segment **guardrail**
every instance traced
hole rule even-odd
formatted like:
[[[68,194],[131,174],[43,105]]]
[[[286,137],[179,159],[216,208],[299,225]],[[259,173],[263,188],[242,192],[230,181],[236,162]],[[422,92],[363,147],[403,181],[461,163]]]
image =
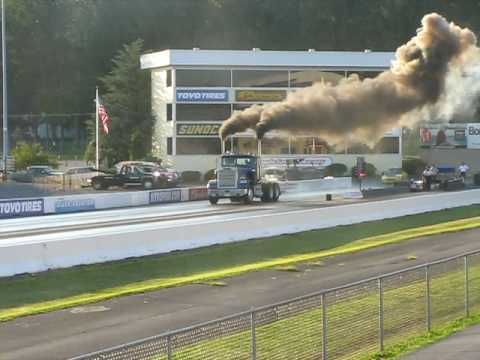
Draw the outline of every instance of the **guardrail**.
[[[240,313],[230,316],[155,336],[101,351],[76,357],[71,360],[101,360],[181,359],[186,360],[233,359],[361,359],[383,351],[388,347],[398,344],[414,336],[422,335],[458,319],[480,311],[480,251],[477,251],[390,273]]]

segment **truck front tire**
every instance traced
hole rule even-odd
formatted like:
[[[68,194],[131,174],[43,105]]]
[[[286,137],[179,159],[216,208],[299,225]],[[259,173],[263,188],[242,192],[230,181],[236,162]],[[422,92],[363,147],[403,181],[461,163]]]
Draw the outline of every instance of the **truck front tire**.
[[[277,202],[279,198],[281,193],[279,184],[275,183],[273,184],[271,184],[273,189],[273,195],[272,200],[273,202]]]
[[[253,187],[249,187],[247,193],[247,194],[244,198],[244,203],[247,204],[252,203],[254,198],[254,189]]]
[[[215,205],[217,204],[219,199],[215,197],[210,197],[208,198],[210,203],[210,204]]]

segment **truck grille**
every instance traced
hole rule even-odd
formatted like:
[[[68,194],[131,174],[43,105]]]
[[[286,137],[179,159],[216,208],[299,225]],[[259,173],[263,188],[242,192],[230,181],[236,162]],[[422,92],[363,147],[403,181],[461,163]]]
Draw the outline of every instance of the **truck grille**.
[[[218,187],[221,188],[235,187],[236,173],[236,171],[232,169],[222,169],[218,171]]]

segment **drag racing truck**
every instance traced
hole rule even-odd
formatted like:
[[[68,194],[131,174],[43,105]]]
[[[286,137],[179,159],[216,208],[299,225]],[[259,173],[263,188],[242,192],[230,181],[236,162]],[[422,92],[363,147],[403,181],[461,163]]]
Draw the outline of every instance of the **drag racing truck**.
[[[254,155],[248,155],[230,154],[226,153],[217,160],[216,174],[215,179],[209,181],[207,185],[208,197],[211,204],[216,204],[220,199],[227,198],[234,202],[251,203],[255,198],[259,198],[264,202],[275,202],[279,199],[281,192],[279,182],[275,175],[267,174],[262,175],[261,157]]]

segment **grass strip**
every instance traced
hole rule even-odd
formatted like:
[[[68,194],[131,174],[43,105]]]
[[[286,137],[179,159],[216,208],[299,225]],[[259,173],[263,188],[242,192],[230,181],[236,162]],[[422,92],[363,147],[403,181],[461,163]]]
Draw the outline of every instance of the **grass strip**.
[[[0,321],[92,303],[117,297],[199,282],[204,282],[264,269],[292,265],[296,263],[314,261],[324,257],[354,252],[424,236],[476,228],[480,226],[480,205],[470,206],[392,219],[325,229],[209,247],[170,254],[154,256],[46,272],[38,274],[29,274],[0,280]]]
[[[388,347],[383,353],[379,353],[365,358],[362,360],[396,360],[427,346],[447,338],[472,326],[480,324],[480,314],[476,314],[465,319],[459,319],[447,325],[438,328],[427,334],[410,338],[408,340],[401,342],[396,345]]]
[[[462,270],[455,270],[440,274],[435,279],[435,286],[432,290],[433,309],[432,317],[437,325],[432,333],[413,337],[412,334],[421,334],[425,332],[425,307],[418,307],[412,312],[412,304],[426,303],[426,282],[413,279],[403,282],[402,276],[391,280],[399,281],[384,292],[386,307],[384,328],[387,341],[398,345],[390,346],[384,354],[374,353],[379,346],[379,298],[378,289],[374,286],[359,286],[327,295],[328,341],[328,352],[329,358],[340,360],[369,359],[395,359],[406,353],[406,349],[415,350],[417,345],[424,345],[444,337],[452,331],[459,331],[476,317],[466,320],[458,320],[463,314],[463,306],[456,301],[464,278]],[[281,360],[300,359],[317,359],[322,352],[322,308],[319,297],[306,301],[298,301],[262,311],[256,313],[256,358]],[[202,327],[202,333],[192,329],[191,334],[187,332],[178,336],[178,344],[174,342],[172,360],[184,360],[201,358],[218,359],[251,359],[251,333],[248,316],[223,323]],[[475,311],[480,303],[480,266],[470,267],[470,282],[474,295]],[[166,360],[166,355],[159,354],[152,356],[151,360]]]

